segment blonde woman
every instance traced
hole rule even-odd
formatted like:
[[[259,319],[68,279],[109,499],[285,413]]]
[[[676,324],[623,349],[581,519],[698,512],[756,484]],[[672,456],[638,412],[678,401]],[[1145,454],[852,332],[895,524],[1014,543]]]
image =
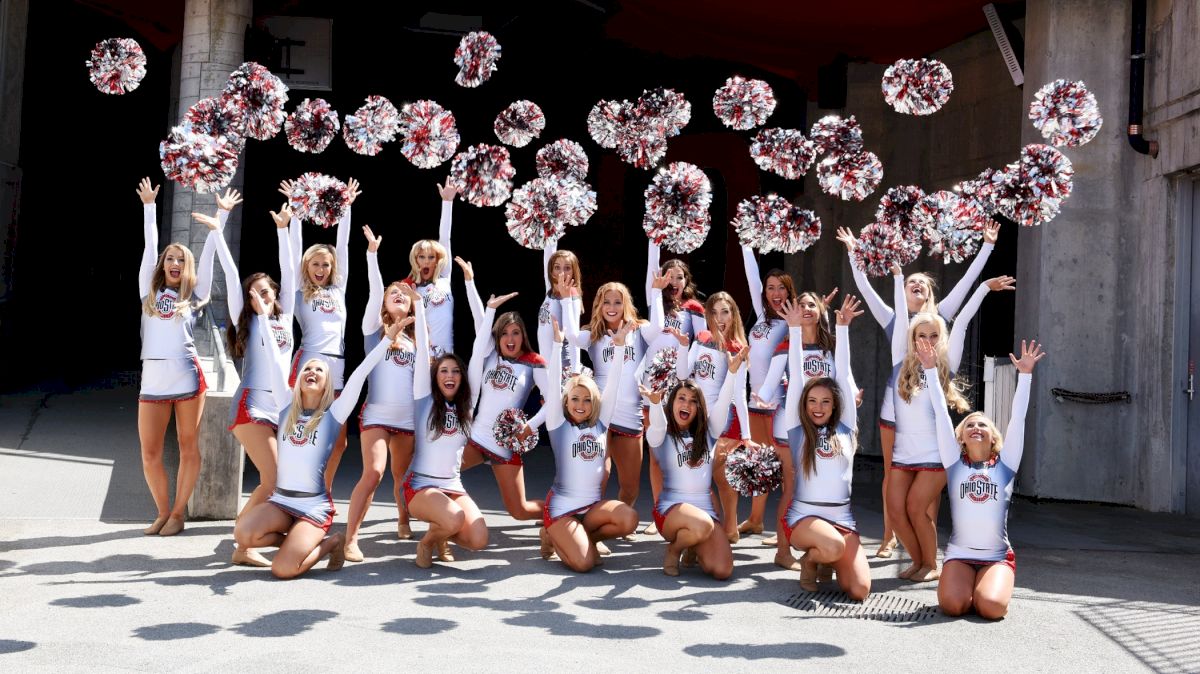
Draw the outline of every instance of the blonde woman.
[[[273,397],[281,412],[277,440],[279,459],[275,490],[269,499],[242,516],[235,525],[235,538],[241,548],[280,547],[271,564],[271,574],[283,580],[302,575],[325,556],[329,557],[328,570],[339,570],[344,562],[344,538],[341,533],[327,537],[335,512],[332,497],[324,482],[325,464],[330,456],[342,426],[352,412],[369,372],[380,363],[400,332],[399,322],[389,326],[385,337],[378,341],[346,381],[342,396],[335,396],[330,370],[326,360],[311,357],[300,365],[294,386],[289,390],[280,368],[270,368]],[[256,294],[252,299],[258,306],[257,317],[262,331],[269,331],[268,309]],[[278,352],[275,347],[261,342],[257,346],[265,359],[278,358]]]
[[[546,297],[539,310],[538,319],[537,338],[539,347],[544,353],[545,347],[552,339],[551,321],[557,321],[560,326],[566,326],[569,322],[564,316],[564,308],[570,297],[560,295],[558,289],[558,280],[565,277],[572,288],[578,292],[583,290],[579,258],[571,250],[557,250],[557,239],[545,245],[544,258]],[[563,350],[562,359],[563,373],[576,374],[581,371],[580,352],[581,347],[569,340],[562,345]],[[578,314],[572,318],[577,325],[580,319]],[[577,301],[574,305],[577,311],[581,311]]]
[[[210,297],[215,240],[220,234],[214,229],[210,230],[201,255],[199,269],[190,250],[180,243],[170,243],[159,253],[155,202],[159,188],[144,177],[136,191],[143,205],[144,247],[138,278],[141,306],[142,367],[138,409],[138,429],[144,475],[156,507],[155,521],[143,531],[148,535],[172,536],[183,530],[187,504],[200,471],[198,428],[203,410],[206,385],[193,338],[197,317]],[[174,411],[180,455],[174,506],[170,503],[168,479],[163,463],[164,437]]]

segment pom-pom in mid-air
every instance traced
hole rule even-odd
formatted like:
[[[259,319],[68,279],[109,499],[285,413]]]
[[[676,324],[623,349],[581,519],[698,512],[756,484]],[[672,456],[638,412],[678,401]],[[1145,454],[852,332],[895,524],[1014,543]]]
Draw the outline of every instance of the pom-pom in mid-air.
[[[863,148],[862,129],[853,115],[845,119],[835,115],[828,115],[815,122],[810,131],[809,137],[815,144],[819,154],[851,154],[860,152]]]
[[[748,497],[770,493],[782,485],[782,466],[779,458],[771,448],[763,447],[738,446],[727,454],[725,465],[725,476],[729,486],[743,496]]]
[[[747,130],[762,125],[773,112],[776,106],[776,100],[770,85],[761,80],[744,78],[739,75],[726,79],[726,83],[713,94],[713,111],[725,126],[738,130]]]
[[[225,188],[232,180],[237,170],[240,145],[229,141],[224,136],[215,136],[193,130],[189,123],[173,128],[166,139],[161,142],[159,148],[161,168],[167,178],[201,193],[213,193]]]
[[[481,207],[502,205],[511,195],[515,170],[511,164],[508,150],[502,146],[479,144],[470,147],[454,156],[450,169],[450,183],[460,189],[459,198],[473,205]]]
[[[973,257],[978,250],[984,229],[990,220],[973,200],[963,198],[951,191],[939,191],[927,195],[918,202],[912,214],[914,223],[923,229],[930,256],[941,256],[944,263],[956,262],[960,263]]]
[[[246,142],[242,135],[243,118],[241,109],[232,98],[222,96],[203,98],[189,107],[185,114],[185,120],[194,132],[223,137],[240,151]]]
[[[413,165],[424,169],[436,167],[453,157],[461,140],[453,114],[432,100],[418,100],[403,107],[399,117],[399,133],[404,137],[401,152]]]
[[[1061,147],[1078,147],[1092,140],[1100,130],[1103,122],[1095,97],[1086,87],[1083,81],[1072,81],[1059,79],[1044,86],[1036,92],[1030,106],[1028,114],[1034,125],[1051,144]]]
[[[523,454],[536,448],[538,441],[538,435],[535,431],[522,439],[521,434],[527,425],[527,418],[523,411],[515,408],[510,408],[501,411],[494,422],[493,429],[493,439],[502,447],[516,454]]]
[[[659,127],[663,134],[668,137],[676,137],[689,122],[691,117],[691,105],[682,94],[672,89],[659,87],[651,90],[644,90],[634,106],[633,111],[634,115],[644,120],[657,120],[653,123]]]
[[[902,238],[898,227],[886,221],[879,221],[863,227],[853,252],[854,265],[871,277],[882,277],[891,273],[891,269],[894,264],[904,265],[900,257],[908,254],[906,242]],[[916,247],[916,254],[920,254],[919,238]]]
[[[536,155],[536,169],[539,176],[544,178],[555,177],[582,182],[586,181],[589,165],[589,160],[582,146],[577,142],[567,139],[559,139],[539,149]]]
[[[820,238],[821,222],[813,211],[797,208],[784,198],[774,194],[755,196],[740,202],[737,208],[737,214],[731,222],[737,233],[741,244],[752,247],[761,253],[778,252],[790,254],[807,249]]]
[[[667,137],[662,126],[657,118],[653,119],[636,118],[618,130],[617,153],[622,160],[636,168],[650,169],[656,166],[667,153]]]
[[[127,38],[110,38],[97,43],[92,49],[90,59],[86,61],[91,81],[101,93],[119,95],[135,90],[145,78],[147,59],[141,47],[135,40]]]
[[[875,214],[875,222],[888,225],[899,239],[892,245],[896,258],[896,262],[902,266],[909,264],[916,260],[920,253],[923,229],[913,221],[913,211],[917,204],[926,194],[917,186],[908,185],[889,188],[880,201]]]
[[[618,101],[600,100],[593,107],[588,116],[587,123],[589,134],[595,142],[603,148],[612,149],[617,147],[619,132],[636,114],[632,103],[628,101]]]
[[[883,176],[882,164],[874,153],[866,151],[856,153],[834,154],[827,157],[818,164],[818,179],[822,192],[846,201],[862,201],[879,186]]]
[[[691,252],[703,244],[710,228],[711,182],[700,168],[690,163],[675,162],[660,170],[644,193],[645,209],[643,228],[652,241],[680,254]]]
[[[511,104],[496,117],[493,126],[494,131],[498,139],[504,144],[519,148],[525,146],[540,135],[547,123],[540,107],[531,101],[525,100],[520,100]]]
[[[289,200],[296,217],[327,228],[337,224],[350,204],[350,193],[346,184],[334,177],[314,172],[307,172],[293,182]]]
[[[506,207],[507,226],[510,236],[522,246],[531,249],[544,250],[547,244],[556,240],[563,235],[566,226],[576,226],[585,223],[595,211],[595,193],[582,183],[555,177],[539,177],[516,189]]]
[[[454,63],[459,66],[459,71],[454,81],[462,87],[473,88],[488,80],[497,69],[497,62],[501,55],[501,47],[490,33],[479,31],[469,33],[462,38],[455,52]]]
[[[325,99],[309,99],[305,98],[287,118],[283,128],[289,145],[300,152],[319,153],[325,150],[341,128],[338,114]]]
[[[1022,226],[1040,225],[1052,219],[1059,213],[1061,202],[1070,196],[1073,185],[1073,165],[1058,149],[1042,144],[1031,144],[1023,148],[1019,161],[1005,168],[1005,178],[997,190],[997,199],[999,211]]]
[[[900,59],[886,69],[882,79],[881,86],[885,100],[899,113],[920,116],[933,114],[947,103],[954,88],[952,75],[948,67],[938,60],[921,58],[923,59]]]
[[[281,80],[262,65],[252,62],[246,62],[230,74],[225,87],[223,95],[232,99],[242,112],[244,136],[258,140],[269,140],[280,131],[286,118],[285,107],[288,100],[288,88]]]
[[[400,130],[400,113],[391,102],[383,96],[372,95],[367,97],[364,104],[354,113],[346,117],[343,129],[343,137],[348,148],[356,153],[373,157],[380,152],[383,144],[392,141]]]
[[[815,159],[817,154],[816,143],[806,138],[798,129],[766,128],[757,133],[750,148],[751,157],[761,169],[775,173],[787,179],[799,179],[805,175]]]

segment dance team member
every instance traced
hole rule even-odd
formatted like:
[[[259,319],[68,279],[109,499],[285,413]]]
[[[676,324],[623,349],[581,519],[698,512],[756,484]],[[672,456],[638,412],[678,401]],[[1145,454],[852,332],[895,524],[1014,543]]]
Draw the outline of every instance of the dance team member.
[[[544,249],[544,258],[546,297],[539,310],[537,338],[539,347],[544,352],[544,344],[548,344],[552,339],[551,320],[557,321],[560,326],[568,325],[563,313],[564,306],[571,296],[559,296],[559,284],[556,280],[565,275],[569,278],[571,288],[581,291],[582,285],[580,264],[577,256],[569,250],[558,250],[557,239],[547,243]],[[562,359],[563,373],[578,374],[581,370],[580,347],[569,341],[563,344],[564,351]],[[577,311],[582,309],[577,301],[574,305]],[[580,323],[578,314],[574,319],[575,324]]]
[[[297,372],[295,385],[289,390],[280,368],[269,368],[275,402],[281,411],[277,441],[279,457],[275,491],[268,500],[245,514],[235,525],[235,537],[239,546],[245,548],[280,547],[271,564],[271,573],[282,580],[298,577],[328,554],[328,570],[339,570],[344,562],[344,536],[339,533],[327,537],[335,512],[332,497],[325,484],[325,469],[342,425],[352,412],[369,372],[380,363],[400,332],[401,326],[398,322],[392,325],[345,382],[344,395],[335,397],[328,361],[314,357],[304,361]],[[258,295],[254,295],[260,329],[264,334],[270,331],[268,319],[269,310]],[[278,348],[260,341],[258,346],[264,359],[278,358]]]
[[[155,202],[159,188],[144,177],[136,191],[143,205],[144,248],[138,278],[141,306],[141,382],[138,407],[138,434],[144,475],[156,507],[155,521],[143,531],[148,535],[171,536],[183,531],[187,505],[200,471],[198,432],[204,405],[206,385],[193,337],[197,316],[210,297],[215,240],[220,234],[211,226],[200,257],[199,271],[191,251],[184,244],[170,243],[159,253]],[[168,478],[163,463],[164,437],[174,411],[180,455],[174,507],[170,504]]]
[[[1033,370],[1045,354],[1036,341],[1027,344],[1023,339],[1020,359],[1010,352],[1010,358],[1019,374],[1007,433],[1001,436],[993,421],[980,412],[972,412],[954,428],[946,408],[946,401],[936,386],[930,390],[930,404],[937,419],[938,447],[949,485],[952,531],[938,588],[939,603],[944,613],[951,616],[962,615],[973,608],[981,618],[996,620],[1006,616],[1015,580],[1016,561],[1007,534],[1007,519],[1017,472],[1023,452],[1024,426]],[[937,353],[928,343],[917,343],[918,356],[927,378],[936,376]]]
[[[448,177],[446,183],[437,187],[442,202],[438,240],[422,239],[412,245],[409,256],[411,272],[403,282],[415,288],[421,296],[429,326],[432,354],[436,356],[454,351],[454,298],[451,291],[451,242],[453,201],[460,189],[452,186]],[[483,310],[472,305],[472,313],[477,327]]]
[[[637,528],[638,516],[631,506],[618,500],[603,500],[602,487],[605,475],[607,429],[619,405],[625,358],[613,358],[608,369],[608,376],[602,396],[595,380],[585,374],[575,375],[562,384],[559,377],[550,376],[546,413],[546,425],[555,459],[555,480],[546,497],[543,513],[543,526],[540,531],[542,557],[548,559],[556,553],[562,562],[574,571],[585,572],[601,563],[599,545],[603,540],[631,534]],[[564,340],[558,322],[552,319],[552,341],[546,345],[550,373],[560,371]],[[625,321],[610,337],[613,345],[622,353],[634,327],[633,321]],[[563,307],[569,316],[574,307],[569,303]],[[560,289],[568,283],[564,274]]]

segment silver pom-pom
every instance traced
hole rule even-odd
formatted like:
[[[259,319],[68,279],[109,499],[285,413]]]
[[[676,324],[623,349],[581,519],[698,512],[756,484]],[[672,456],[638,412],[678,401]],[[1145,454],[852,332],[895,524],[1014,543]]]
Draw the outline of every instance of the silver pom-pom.
[[[493,36],[485,31],[470,32],[462,38],[455,52],[454,63],[460,67],[455,82],[461,86],[469,88],[477,87],[489,78],[497,69],[497,62],[501,55],[501,47]]]
[[[713,99],[713,109],[716,116],[727,126],[737,130],[747,130],[763,124],[776,108],[776,101],[770,85],[761,80],[744,78],[739,75],[727,79],[724,85],[715,92]]]
[[[579,143],[566,139],[560,139],[541,148],[536,155],[536,169],[539,176],[544,178],[555,177],[583,182],[586,180],[589,166],[588,158],[583,148]]]
[[[1042,224],[1054,218],[1059,212],[1062,201],[1070,196],[1073,185],[1073,165],[1059,150],[1047,145],[1033,144],[1023,148],[1020,160],[1006,168],[1003,181],[997,189],[997,199],[1000,212],[1023,226],[1033,226]]]
[[[900,59],[886,69],[882,79],[881,86],[885,100],[899,113],[920,116],[933,114],[947,103],[954,88],[952,75],[948,67],[939,60],[921,58],[923,59]]]
[[[823,192],[847,201],[862,201],[877,188],[882,179],[883,173],[882,165],[877,156],[869,151],[864,151],[852,154],[834,154],[823,159],[818,166],[818,181]]]
[[[516,170],[512,167],[508,150],[500,146],[479,144],[455,155],[450,168],[450,183],[460,189],[459,198],[478,207],[502,205],[510,196],[512,191],[512,180]]]
[[[643,220],[643,228],[652,240],[674,252],[682,254],[693,251],[702,244],[710,228],[711,183],[702,170],[693,164],[676,161],[659,172],[644,193],[646,211]]]
[[[756,447],[740,446],[727,453],[725,463],[725,476],[729,486],[743,496],[748,497],[766,494],[780,488],[782,481],[782,465],[775,451],[768,447]]]
[[[797,179],[804,176],[817,156],[816,144],[805,137],[800,131],[792,129],[766,128],[757,133],[750,148],[750,153],[756,164],[763,170],[770,171],[788,179]]]
[[[602,147],[610,149],[616,149],[621,129],[636,116],[634,105],[628,101],[617,101],[601,100],[595,104],[588,116],[587,123],[589,134],[596,143]]]
[[[439,166],[452,157],[456,151],[460,141],[460,137],[453,114],[432,100],[418,100],[403,107],[399,117],[399,129],[404,139],[401,152],[416,167],[426,169]]]
[[[951,191],[940,191],[926,195],[915,207],[912,215],[914,223],[923,228],[930,256],[942,256],[944,263],[962,262],[974,256],[979,247],[984,229],[989,221],[988,217],[973,200],[965,199]]]
[[[540,107],[528,100],[520,100],[511,104],[496,117],[493,126],[494,132],[499,140],[504,144],[520,148],[528,144],[544,130],[546,123],[544,115]]]
[[[676,371],[678,354],[676,348],[670,347],[659,350],[653,355],[649,363],[643,370],[643,384],[652,391],[665,393],[678,386],[679,382]]]
[[[501,411],[493,425],[493,438],[498,445],[516,454],[521,455],[536,448],[538,441],[538,435],[535,431],[523,440],[520,435],[529,421],[523,411],[515,408],[510,408]]]
[[[1078,147],[1092,140],[1098,134],[1103,122],[1095,97],[1086,87],[1083,81],[1072,81],[1059,79],[1044,86],[1035,93],[1028,114],[1034,125],[1051,144],[1061,147]]]
[[[319,153],[325,150],[341,128],[338,115],[324,99],[311,99],[305,98],[287,118],[284,130],[289,145],[298,151],[310,153]]]
[[[107,94],[120,95],[135,90],[145,78],[147,59],[141,47],[135,40],[127,38],[110,38],[97,43],[92,49],[90,58],[86,63],[89,70],[89,78],[99,91]]]
[[[816,146],[819,154],[854,154],[860,152],[863,147],[862,131],[854,116],[844,119],[835,115],[830,115],[820,119],[812,126],[809,136]]]
[[[242,111],[244,136],[259,140],[268,140],[280,131],[286,118],[285,107],[288,100],[288,88],[281,80],[262,65],[252,62],[246,62],[230,74],[222,95],[233,99]]]

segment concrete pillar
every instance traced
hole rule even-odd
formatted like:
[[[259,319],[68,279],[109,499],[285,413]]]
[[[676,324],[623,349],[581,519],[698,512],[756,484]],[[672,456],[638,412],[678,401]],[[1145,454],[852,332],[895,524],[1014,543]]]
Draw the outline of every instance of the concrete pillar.
[[[0,101],[4,101],[0,108],[0,261],[9,260],[12,254],[7,249],[10,238],[10,229],[15,223],[17,215],[16,207],[21,176],[21,171],[18,165],[20,146],[25,50],[28,19],[28,0],[6,0],[0,3]],[[0,298],[8,294],[7,282],[9,269],[0,270]]]

